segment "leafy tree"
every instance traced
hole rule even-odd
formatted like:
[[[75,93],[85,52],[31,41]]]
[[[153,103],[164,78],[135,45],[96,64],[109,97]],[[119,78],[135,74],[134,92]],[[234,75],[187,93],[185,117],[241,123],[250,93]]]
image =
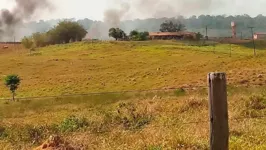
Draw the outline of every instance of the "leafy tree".
[[[130,32],[130,39],[136,41],[142,41],[147,40],[148,36],[149,36],[149,32],[144,31],[146,32],[139,32],[136,30],[134,30]]]
[[[237,25],[237,35],[240,39],[241,34],[243,38],[250,38],[250,30],[247,30],[248,27],[252,26],[256,27],[256,32],[266,32],[266,16],[260,14],[256,17],[252,17],[248,15],[239,15],[233,16],[219,15],[213,16],[215,15],[208,15],[192,16],[188,18],[183,17],[178,15],[178,19],[174,18],[150,18],[142,20],[138,19],[134,20],[129,20],[121,22],[121,29],[125,31],[125,32],[129,32],[136,29],[141,31],[144,30],[156,32],[156,31],[160,31],[160,25],[168,20],[172,20],[172,22],[179,22],[175,20],[181,21],[186,27],[189,31],[196,32],[200,32],[205,35],[205,29],[208,25],[208,37],[231,37],[232,33],[231,32],[231,21],[235,21]],[[106,34],[109,30],[105,30],[106,26],[104,22],[98,21],[94,21],[87,19],[79,20],[78,19],[78,23],[84,26],[86,30],[91,30],[94,38],[108,38],[108,34]],[[55,26],[62,20],[58,19],[57,20],[53,19],[53,20],[34,22],[34,21],[24,24],[24,26],[29,28],[33,31],[40,32],[47,32],[53,26]],[[51,40],[51,43],[57,43]],[[59,40],[62,44],[64,42]],[[30,34],[29,32],[24,34]],[[49,36],[49,38],[51,39],[51,36]]]
[[[185,27],[186,26],[179,21],[175,22],[175,23],[172,21],[165,21],[165,22],[161,24],[160,29],[161,32],[177,32],[186,30]]]
[[[25,48],[30,49],[33,47],[34,41],[33,43],[33,38],[31,37],[24,37],[21,42],[22,42],[22,44]]]
[[[126,33],[122,30],[118,28],[110,28],[109,31],[109,37],[111,37],[115,38],[116,41],[120,39],[125,40],[127,37]]]
[[[69,40],[76,41],[80,41],[86,36],[87,32],[84,28],[83,26],[76,22],[70,21],[62,21],[53,29],[49,32],[48,30],[48,33],[50,33],[50,37],[51,39],[55,39],[58,45],[58,41],[59,42],[69,43],[71,41]]]
[[[146,40],[147,40],[148,36],[149,36],[149,32],[145,31],[146,32],[140,32],[139,35],[140,40],[143,40],[141,41]]]
[[[43,47],[43,46],[47,45],[48,41],[47,38],[46,33],[42,33],[38,32],[36,34],[35,32],[32,36],[34,43],[35,46],[38,47]]]
[[[196,34],[196,40],[198,40],[199,41],[202,37],[203,39],[203,35],[199,32],[197,33]]]
[[[139,34],[140,33],[136,30],[132,30],[130,33],[129,37],[131,37],[129,38],[133,40],[138,38]]]
[[[15,101],[15,92],[18,88],[18,87],[20,84],[20,77],[17,75],[9,75],[3,80],[5,80],[5,84],[9,89],[12,93],[12,100]]]

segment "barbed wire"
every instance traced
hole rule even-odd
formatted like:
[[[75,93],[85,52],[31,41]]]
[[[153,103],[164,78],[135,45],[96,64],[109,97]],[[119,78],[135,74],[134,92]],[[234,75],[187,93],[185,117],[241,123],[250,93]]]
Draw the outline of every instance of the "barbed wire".
[[[175,128],[175,126],[179,126],[181,128],[180,126],[184,125],[188,125],[195,124],[195,125],[205,123],[210,123],[209,119],[208,121],[204,120],[206,121],[194,121],[182,122],[178,122],[169,124],[153,125],[146,125],[142,127],[138,128],[133,128],[125,130],[121,130],[121,131],[126,132],[131,132],[129,131],[138,132],[142,132],[144,128],[145,129],[160,128]],[[240,121],[238,120],[253,119],[257,119],[266,118],[266,116],[257,116],[255,117],[243,117],[231,118],[227,121],[237,120]],[[92,133],[89,134],[101,134],[113,132],[113,130],[107,130],[103,131],[95,131]]]
[[[160,88],[156,89],[142,90],[132,90],[120,91],[102,92],[94,92],[88,93],[74,94],[64,95],[52,96],[34,97],[20,97],[16,98],[19,100],[34,99],[41,99],[58,98],[70,97],[83,96],[97,95],[112,94],[130,93],[148,92],[158,92],[179,90],[182,89],[187,90],[191,90],[201,88],[207,88],[207,86],[203,86],[204,85],[200,86],[184,86],[176,88]],[[10,100],[10,98],[1,98],[0,100]]]

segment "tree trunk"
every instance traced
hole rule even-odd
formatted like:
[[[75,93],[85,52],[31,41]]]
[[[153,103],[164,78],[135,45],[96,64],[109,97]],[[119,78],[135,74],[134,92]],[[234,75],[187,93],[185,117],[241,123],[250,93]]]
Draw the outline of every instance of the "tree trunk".
[[[12,95],[12,100],[15,101],[15,92],[13,90]]]

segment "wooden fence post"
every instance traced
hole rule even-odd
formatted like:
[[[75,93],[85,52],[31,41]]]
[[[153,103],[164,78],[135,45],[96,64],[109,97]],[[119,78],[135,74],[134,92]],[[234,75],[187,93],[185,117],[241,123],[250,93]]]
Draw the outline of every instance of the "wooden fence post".
[[[226,78],[226,74],[224,73],[209,73],[208,75],[209,97],[209,101],[210,107],[209,105],[210,117],[210,150],[228,150],[229,148],[229,135],[228,114],[228,106],[227,99]]]

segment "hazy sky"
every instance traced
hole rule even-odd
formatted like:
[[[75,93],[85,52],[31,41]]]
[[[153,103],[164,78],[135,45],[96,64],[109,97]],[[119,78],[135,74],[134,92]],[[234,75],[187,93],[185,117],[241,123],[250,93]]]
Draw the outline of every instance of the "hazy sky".
[[[54,5],[54,10],[43,13],[39,16],[34,19],[44,19],[44,20],[48,19],[69,18],[87,18],[95,20],[103,20],[104,16],[104,11],[108,8],[113,4],[115,7],[115,1],[135,1],[133,0],[52,0]],[[198,11],[194,11],[186,10],[184,7],[180,13],[182,15],[189,16],[195,14],[195,15],[206,14],[225,14],[229,15],[230,14],[234,15],[241,14],[248,14],[252,16],[255,16],[259,14],[263,14],[266,15],[266,11],[265,7],[266,3],[266,0],[201,0],[204,1],[210,1],[210,5],[205,8]],[[128,19],[138,18],[155,17],[150,14],[148,9],[145,14],[140,14],[136,12],[138,12],[137,7],[134,7],[134,12],[129,15],[131,18]],[[14,0],[0,0],[0,9],[6,8],[11,10],[14,5]],[[178,5],[180,1],[183,5],[190,1],[191,4],[193,1],[200,1],[198,0],[174,0],[174,5]],[[155,2],[158,0],[145,0],[148,1]],[[164,0],[170,2],[171,0]]]

